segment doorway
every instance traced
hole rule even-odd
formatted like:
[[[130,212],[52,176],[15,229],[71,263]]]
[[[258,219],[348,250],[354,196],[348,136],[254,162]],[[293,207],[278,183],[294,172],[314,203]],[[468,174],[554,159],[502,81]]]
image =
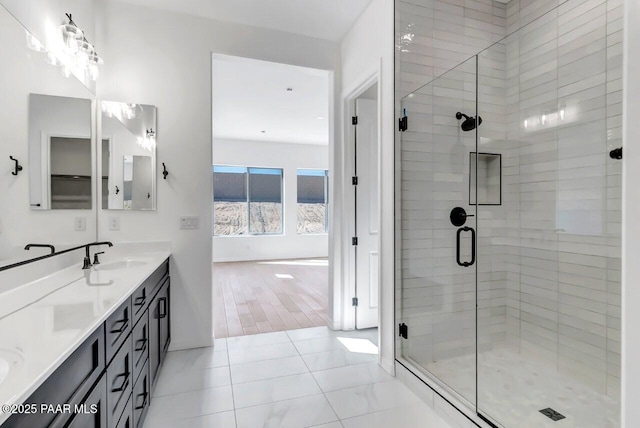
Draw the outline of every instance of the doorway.
[[[328,253],[329,211],[329,140],[331,75],[329,71],[218,54],[212,54],[213,134],[212,138],[213,212],[213,264],[214,334],[216,338],[230,337],[328,325],[329,267]]]

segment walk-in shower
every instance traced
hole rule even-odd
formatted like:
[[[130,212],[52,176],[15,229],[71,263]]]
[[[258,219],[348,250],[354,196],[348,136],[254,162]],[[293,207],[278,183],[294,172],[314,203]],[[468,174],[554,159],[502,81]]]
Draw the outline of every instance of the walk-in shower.
[[[398,337],[397,360],[473,415],[501,428],[567,427],[596,428],[619,427],[620,363],[620,336],[621,162],[608,154],[620,146],[621,110],[622,1],[618,0],[570,0],[565,2],[509,1],[470,0],[464,1],[396,0],[396,87],[399,92],[396,111],[406,111],[408,126],[396,142],[396,243],[396,318],[407,338]]]

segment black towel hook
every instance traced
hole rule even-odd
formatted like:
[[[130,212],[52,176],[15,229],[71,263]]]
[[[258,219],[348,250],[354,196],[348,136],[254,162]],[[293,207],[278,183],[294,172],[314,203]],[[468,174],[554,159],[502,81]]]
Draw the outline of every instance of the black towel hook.
[[[19,172],[23,170],[23,166],[19,165],[19,160],[10,155],[10,159],[15,162],[15,171],[11,173],[13,174],[11,175],[17,176]]]
[[[165,180],[166,180],[168,175],[169,175],[169,171],[168,173],[165,163],[163,161],[162,166],[163,164],[163,170],[162,174],[163,174]]]
[[[118,195],[120,191],[119,187],[116,185],[115,187],[116,189],[115,194]]]

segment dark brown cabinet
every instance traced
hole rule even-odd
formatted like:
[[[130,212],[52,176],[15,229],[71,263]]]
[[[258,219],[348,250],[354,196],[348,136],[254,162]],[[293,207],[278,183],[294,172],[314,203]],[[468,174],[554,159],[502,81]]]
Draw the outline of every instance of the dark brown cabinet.
[[[170,287],[169,266],[168,259],[147,278],[105,322],[90,335],[23,404],[53,404],[70,404],[73,411],[61,413],[39,413],[14,415],[2,424],[3,428],[141,428],[150,405],[153,387],[170,343]]]

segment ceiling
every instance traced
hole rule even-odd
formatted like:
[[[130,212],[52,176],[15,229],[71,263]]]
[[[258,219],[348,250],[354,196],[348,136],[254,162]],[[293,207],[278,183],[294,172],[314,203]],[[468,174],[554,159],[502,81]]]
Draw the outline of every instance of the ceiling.
[[[121,0],[123,2],[178,12],[203,17],[303,35],[333,41],[340,41],[372,0]]]
[[[213,102],[212,106],[214,138],[306,144],[328,144],[329,75],[327,71],[224,55],[213,54]]]

